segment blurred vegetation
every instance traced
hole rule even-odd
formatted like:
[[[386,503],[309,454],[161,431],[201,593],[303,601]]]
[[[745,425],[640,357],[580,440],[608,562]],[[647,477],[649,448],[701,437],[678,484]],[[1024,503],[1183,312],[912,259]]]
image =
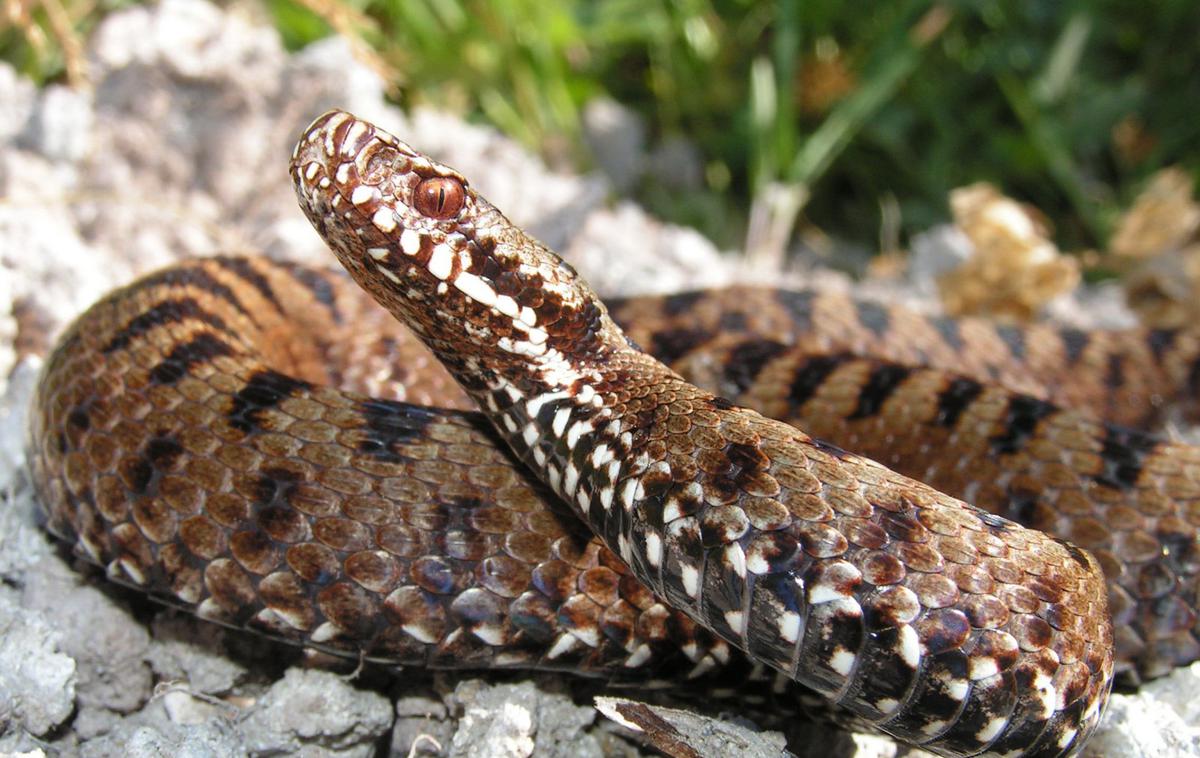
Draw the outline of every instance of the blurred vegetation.
[[[892,0],[862,5],[829,0],[566,0],[262,0],[288,46],[295,49],[336,30],[351,36],[387,79],[399,104],[428,103],[492,123],[556,163],[587,167],[589,160],[580,114],[592,97],[609,96],[645,117],[652,143],[677,136],[689,139],[702,157],[702,184],[683,191],[645,177],[637,189],[638,199],[660,215],[697,226],[723,246],[779,255],[798,220],[827,234],[875,247],[893,245],[947,217],[946,196],[952,187],[983,179],[1040,209],[1055,225],[1058,242],[1068,248],[1104,246],[1115,218],[1154,169],[1179,163],[1195,178],[1200,171],[1200,119],[1192,112],[1200,99],[1200,3],[1174,0],[1145,4],[1119,0],[1042,2]],[[126,0],[1,0],[7,28],[0,32],[0,56],[39,82],[84,79],[77,61],[79,37]]]

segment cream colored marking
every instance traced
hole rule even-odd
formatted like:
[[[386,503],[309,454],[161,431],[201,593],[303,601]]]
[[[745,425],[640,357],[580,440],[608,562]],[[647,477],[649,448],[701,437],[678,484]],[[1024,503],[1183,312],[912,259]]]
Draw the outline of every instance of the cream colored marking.
[[[662,554],[662,540],[655,532],[647,532],[645,540],[645,551],[650,565],[657,569],[661,566]]]
[[[546,655],[547,659],[553,660],[560,656],[577,648],[580,644],[580,640],[570,633],[562,633],[555,641]]]
[[[522,306],[519,316],[520,320],[530,327],[534,327],[537,323],[536,314],[529,306]]]
[[[397,225],[393,209],[385,205],[376,210],[372,218],[372,223],[381,231],[385,233],[390,233],[394,231]]]
[[[605,511],[610,511],[614,493],[614,489],[610,486],[605,486],[599,492],[599,499],[602,506]]]
[[[536,418],[544,405],[548,402],[564,398],[569,394],[565,391],[559,390],[540,394],[530,399],[526,405],[526,413],[532,419]]]
[[[552,424],[551,429],[554,435],[561,438],[565,431],[566,425],[570,420],[572,413],[572,408],[568,407],[563,407],[556,411]]]
[[[307,164],[305,171],[305,177],[310,183],[320,171],[320,165],[316,162],[311,162]]]
[[[366,185],[358,185],[353,191],[351,197],[351,201],[356,207],[377,201],[381,198],[381,194],[377,188]]]
[[[401,624],[401,629],[410,636],[421,643],[428,644],[432,644],[438,641],[437,635],[432,634],[430,630],[416,623]]]
[[[756,575],[761,575],[766,574],[769,570],[769,564],[765,559],[760,552],[754,552],[746,555],[746,570]]]
[[[401,282],[399,277],[389,269],[381,265],[375,264],[378,271],[395,284],[400,284]]]
[[[326,621],[322,623],[308,636],[312,642],[321,643],[335,639],[341,635],[341,629],[331,622]]]
[[[437,286],[435,292],[440,296],[445,296],[448,292],[448,285],[444,282],[440,282]]]
[[[472,630],[473,634],[484,643],[493,646],[497,646],[505,643],[505,636],[502,628],[493,624],[483,624]]]
[[[539,436],[537,426],[532,423],[527,423],[523,429],[522,438],[526,445],[532,448]]]
[[[831,669],[843,676],[849,676],[854,667],[856,660],[856,655],[845,648],[838,646],[835,650],[830,662]]]
[[[1008,722],[1007,718],[1003,717],[994,717],[974,736],[982,743],[988,743],[1001,733]]]
[[[352,164],[346,163],[341,163],[335,173],[335,179],[340,184],[346,184],[349,180],[349,171]],[[360,185],[360,189],[365,185]]]
[[[565,473],[564,486],[564,490],[568,495],[574,492],[579,481],[579,472],[573,461],[568,461]]]
[[[651,655],[651,649],[647,644],[643,643],[636,648],[623,664],[627,668],[635,668],[640,666],[650,659]]]
[[[342,142],[342,146],[341,155],[348,157],[353,157],[358,151],[358,144],[359,140],[367,131],[368,127],[365,122],[356,120],[347,132]]]
[[[689,597],[693,598],[697,598],[699,591],[699,575],[696,568],[687,564],[681,565],[681,578],[684,590]]]
[[[500,295],[497,299],[496,307],[498,311],[507,316],[514,319],[518,317],[519,311],[517,303],[511,296],[505,295]]]
[[[964,701],[968,695],[970,686],[970,680],[955,678],[946,682],[946,691],[949,696],[958,701]]]
[[[1059,739],[1058,744],[1059,748],[1065,748],[1073,742],[1078,732],[1074,727],[1065,731]],[[1097,702],[1101,699],[1097,698],[1093,702]]]
[[[729,662],[731,655],[731,647],[725,642],[718,640],[713,646],[710,653],[716,658],[718,662],[724,665]]]
[[[606,474],[609,480],[615,484],[621,472],[621,462],[619,459],[610,456],[610,460]]]
[[[693,669],[688,672],[686,678],[691,679],[695,679],[705,675],[716,667],[715,661],[712,658],[706,657],[699,661]]]
[[[781,638],[785,641],[791,644],[795,644],[799,640],[801,616],[793,611],[787,611],[782,614],[779,619],[779,633]]]
[[[643,495],[643,490],[639,479],[631,478],[626,480],[622,488],[621,497],[626,509],[631,509],[633,505]]]
[[[581,436],[587,432],[593,431],[594,427],[592,423],[589,419],[584,419],[578,421],[573,424],[567,434],[566,441],[568,449],[574,449],[578,443]]]
[[[995,675],[999,673],[999,667],[997,662],[992,656],[975,656],[968,659],[968,675],[970,679],[975,680],[984,679]]]
[[[387,258],[389,252],[388,248],[376,247],[372,247],[367,250],[368,254],[377,261],[382,261]]]
[[[440,243],[435,246],[428,262],[427,267],[431,274],[440,279],[444,280],[448,278],[452,272],[453,256],[453,252],[445,243]]]
[[[613,459],[613,457],[608,447],[607,443],[600,443],[592,452],[592,464],[595,469],[599,469]]]
[[[473,300],[487,307],[495,306],[496,292],[481,278],[468,272],[462,272],[455,278],[454,283],[457,288]]]
[[[725,558],[730,567],[739,578],[744,579],[747,571],[746,562],[746,556],[742,547],[738,543],[734,543],[727,546],[725,550]]]
[[[941,733],[949,723],[944,720],[936,720],[921,727],[920,732],[927,737],[931,737]]]
[[[413,256],[420,252],[421,246],[421,237],[417,232],[410,228],[405,228],[401,234],[400,241],[401,249],[406,255]]]
[[[745,637],[745,614],[741,611],[727,611],[724,615],[725,620],[730,629],[740,636]]]
[[[906,624],[899,627],[898,631],[899,641],[899,649],[901,657],[908,666],[915,671],[920,663],[920,654],[921,646],[919,636],[912,626]]]
[[[336,154],[337,147],[334,141],[335,134],[339,126],[350,118],[348,114],[342,113],[338,113],[332,117],[319,129],[312,132],[310,136],[314,141],[320,138],[324,131],[324,142],[325,152],[327,156],[332,157]]]

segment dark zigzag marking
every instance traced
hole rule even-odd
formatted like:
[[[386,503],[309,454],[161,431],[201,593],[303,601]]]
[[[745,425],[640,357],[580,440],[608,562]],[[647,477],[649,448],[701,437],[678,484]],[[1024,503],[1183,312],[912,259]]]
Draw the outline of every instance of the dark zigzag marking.
[[[1010,325],[995,325],[995,333],[1008,348],[1013,358],[1018,359],[1024,359],[1027,349],[1024,329]]]
[[[205,332],[199,334],[186,343],[176,345],[168,355],[150,371],[149,375],[152,382],[164,385],[173,384],[178,381],[195,366],[210,362],[217,357],[231,355],[235,352],[230,345],[212,333]]]
[[[813,319],[813,304],[817,296],[815,292],[810,290],[796,291],[781,290],[776,293],[776,301],[787,311],[794,325],[794,333],[799,334],[804,334],[812,331]]]
[[[1157,363],[1161,364],[1165,356],[1175,344],[1179,335],[1181,330],[1177,329],[1151,329],[1147,334],[1146,340]]]
[[[669,316],[676,316],[691,310],[698,301],[705,296],[705,292],[701,291],[691,291],[670,295],[664,298],[662,302],[664,312]]]
[[[878,338],[884,337],[890,326],[891,321],[889,311],[881,304],[869,301],[855,301],[855,306],[860,323]]]
[[[1059,336],[1062,341],[1066,358],[1069,365],[1075,364],[1091,341],[1091,336],[1086,332],[1078,329],[1070,328],[1064,328],[1059,331]]]
[[[810,357],[802,364],[798,366],[789,390],[788,399],[792,408],[798,409],[808,401],[824,383],[831,373],[850,359],[845,353],[835,355],[821,355]]]
[[[266,368],[252,375],[244,386],[235,393],[227,418],[233,427],[248,434],[258,428],[261,424],[260,411],[272,408],[287,398],[313,389],[313,385],[305,381],[294,378]]]
[[[394,462],[401,460],[394,448],[396,444],[417,441],[422,437],[426,428],[438,418],[438,412],[432,409],[392,400],[372,399],[361,401],[356,407],[364,419],[363,435],[357,446],[360,451],[382,460]]]
[[[962,413],[983,392],[983,386],[979,382],[966,378],[955,378],[938,396],[938,409],[935,421],[937,425],[948,428],[953,427],[957,422]]]
[[[1023,395],[1015,395],[1010,399],[1006,413],[1003,431],[989,440],[993,452],[1000,454],[1008,454],[1018,452],[1033,433],[1040,421],[1058,411],[1054,405],[1032,397]]]
[[[737,344],[730,352],[723,374],[725,381],[731,384],[737,390],[732,394],[740,394],[752,385],[767,363],[787,350],[787,346],[781,343],[769,340],[751,340]]]
[[[713,336],[710,331],[699,329],[670,329],[656,332],[651,336],[651,352],[662,362],[669,365],[691,352],[698,346],[710,341]]]
[[[283,314],[284,310],[274,291],[265,277],[261,273],[254,269],[247,259],[238,257],[220,256],[212,259],[215,264],[238,277],[257,290],[264,299],[269,302],[276,311]]]
[[[285,268],[290,275],[310,292],[315,299],[327,308],[334,323],[342,324],[343,316],[337,306],[333,287],[329,279],[329,274],[301,266],[289,266]]]
[[[929,322],[938,333],[947,346],[956,352],[961,352],[964,346],[964,343],[961,332],[961,326],[959,320],[946,316],[941,316],[928,319]]]
[[[912,373],[912,368],[891,364],[886,364],[873,369],[867,380],[860,389],[857,407],[848,418],[852,420],[874,417],[887,400],[896,390]]]
[[[192,319],[201,321],[214,329],[236,337],[223,319],[203,309],[192,296],[179,299],[162,301],[132,319],[102,347],[101,352],[106,354],[125,349],[131,342],[155,328]]]
[[[1146,460],[1158,450],[1160,441],[1152,436],[1135,430],[1114,426],[1106,426],[1101,455],[1104,465],[1104,470],[1093,477],[1098,483],[1119,489],[1130,489],[1137,485]]]
[[[229,287],[198,266],[183,268],[174,268],[152,274],[144,279],[137,285],[139,289],[162,286],[167,287],[180,287],[187,286],[194,287],[227,302],[230,306],[257,323],[252,314]]]

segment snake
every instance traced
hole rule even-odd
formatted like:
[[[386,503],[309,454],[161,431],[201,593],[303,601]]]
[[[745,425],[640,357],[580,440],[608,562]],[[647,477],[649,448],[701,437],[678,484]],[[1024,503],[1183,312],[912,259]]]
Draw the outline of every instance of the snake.
[[[1200,338],[1186,330],[1079,331],[1040,324],[1022,328],[934,317],[833,293],[742,287],[603,303],[569,264],[508,220],[455,171],[346,111],[330,111],[303,131],[289,167],[301,208],[343,267],[343,271],[249,256],[187,260],[103,297],[66,330],[44,364],[31,415],[28,456],[45,527],[110,576],[214,622],[377,663],[448,668],[542,669],[658,686],[740,682],[743,703],[816,697],[860,723],[939,754],[1069,755],[1096,730],[1116,676],[1149,679],[1198,658],[1200,453],[1138,430],[1172,404],[1186,405],[1200,381]]]

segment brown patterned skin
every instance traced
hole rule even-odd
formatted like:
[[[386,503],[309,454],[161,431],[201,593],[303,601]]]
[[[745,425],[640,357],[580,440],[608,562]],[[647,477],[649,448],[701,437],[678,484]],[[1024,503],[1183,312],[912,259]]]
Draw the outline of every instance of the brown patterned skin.
[[[653,592],[741,650],[896,736],[951,755],[987,751],[1056,754],[1074,751],[1097,725],[1113,676],[1113,650],[1103,577],[1095,559],[1070,544],[1004,520],[697,388],[631,344],[590,289],[558,256],[524,234],[468,186],[465,178],[347,113],[333,112],[317,120],[296,148],[291,169],[301,207],[354,279],[421,338],[475,401],[516,456],[578,513]]]
[[[1085,333],[1042,326],[1016,330],[973,320],[925,319],[903,309],[854,301],[837,294],[735,288],[718,294],[642,298],[616,307],[616,317],[689,381],[887,465],[900,472],[1025,525],[1069,539],[1096,554],[1110,581],[1109,604],[1115,623],[1118,665],[1126,682],[1159,676],[1200,658],[1200,449],[1101,421],[1091,412],[1060,407],[1089,397],[1088,407],[1126,421],[1149,422],[1166,404],[1192,402],[1200,363],[1195,333],[1135,330]],[[1115,381],[1115,370],[1096,379],[1095,365],[1140,367],[1130,387]],[[833,320],[833,313],[853,314],[888,331],[876,330]],[[1030,365],[1018,365],[1014,344],[1037,359]],[[1029,391],[1017,394],[1004,388],[1010,382]],[[954,450],[954,456],[930,455],[939,450]],[[999,343],[1010,346],[996,358]]]
[[[502,453],[478,416],[426,409],[334,391],[329,384],[426,403],[459,404],[443,373],[426,372],[428,357],[339,276],[260,260],[217,259],[155,275],[97,305],[70,330],[47,365],[34,420],[32,461],[50,526],[120,578],[217,620],[372,659],[439,666],[538,666],[623,678],[724,669],[735,678],[746,677],[746,664],[723,643],[653,598],[605,548],[584,538],[548,496]],[[1164,563],[1178,580],[1164,594],[1161,581],[1124,608],[1139,627],[1125,654],[1162,665],[1187,653],[1196,638],[1175,628],[1195,604],[1195,562],[1154,558],[1145,538],[1184,534],[1193,490],[1190,451],[1121,443],[1095,422],[1074,433],[1068,412],[1012,414],[1025,400],[991,387],[971,389],[966,379],[907,365],[949,354],[935,336],[907,342],[874,334],[880,310],[851,304],[859,326],[802,318],[801,299],[818,315],[839,297],[753,290],[629,302],[616,309],[625,318],[659,312],[659,332],[638,338],[736,400],[801,423],[805,429],[947,485],[961,484],[965,494],[993,476],[964,476],[978,465],[1028,472],[1026,487],[1037,487],[1037,508],[1016,515],[1044,518],[1046,491],[1075,506],[1104,461],[1120,463],[1116,477],[1138,482],[1090,508],[1117,508],[1127,528],[1100,509],[1087,530],[1059,515],[1067,536],[1096,544],[1109,575],[1161,577]],[[924,725],[941,714],[956,726],[941,738],[942,750],[977,750],[975,734],[1014,701],[1013,685],[1041,673],[1031,651],[1083,661],[1065,634],[1038,649],[1037,609],[1060,626],[1058,588],[1038,577],[1033,598],[1010,583],[987,529],[962,541],[938,535],[900,514],[888,525],[924,542],[895,541],[874,552],[855,542],[845,554],[867,556],[859,596],[868,599],[867,632],[881,649],[856,652],[869,676],[909,699],[900,716],[926,705]],[[917,611],[922,653],[957,666],[996,666],[999,685],[967,678],[980,701],[939,701],[906,667],[883,668],[888,639],[908,634],[880,622],[903,610],[908,591],[929,605],[957,604]],[[1032,648],[1017,655],[979,655],[987,624]],[[898,334],[953,333],[894,309],[881,309]],[[961,446],[980,463],[942,469],[919,448]],[[865,348],[864,328],[892,350],[897,363],[851,360],[844,353]],[[1082,697],[1063,692],[1077,719],[1104,687],[1103,661]],[[1136,357],[1147,339],[1091,337],[1085,354],[1112,343]],[[821,666],[819,643],[808,665],[827,693],[838,672]],[[985,325],[954,327],[968,346],[988,345]],[[1030,737],[1032,752],[1059,752],[1052,729]],[[1187,335],[1178,335],[1165,355],[1184,365]],[[894,716],[889,730],[921,743],[929,737],[906,727]],[[1012,338],[1053,348],[1053,333]],[[730,337],[699,339],[710,323],[720,323]],[[1003,441],[1015,451],[987,457],[992,439]],[[1051,679],[1057,692],[1071,677],[1064,664]],[[1174,500],[1150,506],[1157,485]],[[855,459],[827,448],[836,466]],[[827,349],[823,356],[797,350],[814,343]],[[967,640],[938,639],[953,628]],[[1182,604],[1186,614],[1153,614]],[[863,696],[847,686],[843,699]]]

